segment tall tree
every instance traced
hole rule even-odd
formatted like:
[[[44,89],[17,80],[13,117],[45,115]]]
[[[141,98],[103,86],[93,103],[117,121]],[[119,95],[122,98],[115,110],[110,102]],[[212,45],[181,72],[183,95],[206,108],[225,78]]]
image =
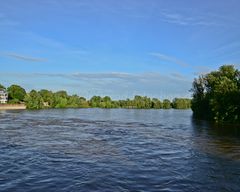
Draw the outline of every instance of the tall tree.
[[[15,100],[13,101],[19,102],[23,101],[26,94],[26,93],[25,89],[18,85],[10,85],[12,86],[8,87],[7,92],[8,90],[8,95],[10,100]]]
[[[189,109],[191,106],[191,99],[183,98],[175,98],[172,103],[172,107],[175,109]]]
[[[43,99],[39,93],[37,91],[33,90],[28,94],[26,95],[24,100],[27,108],[30,109],[42,109],[44,107],[43,104]]]
[[[171,101],[167,99],[164,99],[163,102],[162,106],[164,110],[165,109],[170,109],[171,107]]]
[[[162,104],[160,100],[156,98],[153,98],[152,101],[152,108],[157,109],[158,109],[162,108]]]
[[[198,78],[194,80],[192,90],[193,94],[192,107],[193,112],[195,117],[204,118],[212,120],[216,122],[240,122],[240,72],[231,65],[225,65],[220,67],[218,71],[214,71]]]
[[[47,106],[53,106],[54,101],[53,92],[45,89],[43,89],[38,92],[41,96],[44,102],[45,102],[49,105]]]

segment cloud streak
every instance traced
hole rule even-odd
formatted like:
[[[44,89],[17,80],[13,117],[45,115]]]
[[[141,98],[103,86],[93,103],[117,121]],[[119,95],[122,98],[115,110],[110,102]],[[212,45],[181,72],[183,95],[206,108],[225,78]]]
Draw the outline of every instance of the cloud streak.
[[[85,97],[89,98],[94,95],[102,95],[100,96],[108,95],[115,99],[122,99],[132,97],[135,95],[146,95],[152,97],[164,98],[185,97],[190,97],[189,91],[188,91],[191,87],[191,80],[183,77],[182,78],[174,77],[170,75],[163,75],[159,73],[147,72],[149,73],[131,73],[111,72],[109,73],[38,73],[0,73],[0,81],[5,82],[10,81],[12,85],[13,83],[17,83],[28,89],[28,91],[32,89],[40,89],[44,88],[56,91],[62,89],[67,90],[71,94],[78,94]],[[13,81],[14,78],[17,82]]]
[[[173,63],[174,63],[182,67],[189,67],[190,65],[185,62],[174,57],[163,54],[162,53],[152,52],[153,53],[149,53],[149,55],[153,56],[161,60],[167,61]]]
[[[12,58],[19,60],[27,61],[32,62],[45,62],[48,60],[44,58],[39,58],[27,56],[15,53],[2,53],[2,55]]]
[[[157,80],[161,79],[163,83],[164,82],[169,81],[167,82],[174,81],[180,78],[180,74],[173,76],[172,74],[171,76],[163,75],[159,73],[150,72],[142,73],[126,73],[114,72],[111,72],[107,73],[74,73],[70,74],[58,73],[55,74],[51,73],[52,74],[44,73],[35,73],[34,76],[49,77],[57,77],[69,79],[74,80],[94,80],[98,81],[105,80],[114,80],[133,81],[140,81],[144,82]],[[181,79],[184,81],[190,81],[183,76],[183,75],[181,75]]]
[[[160,10],[160,18],[163,22],[180,25],[183,26],[216,26],[221,24],[216,23],[216,18],[215,21],[212,17],[211,19],[205,15],[203,16],[200,15],[196,16],[188,16],[185,11],[184,14],[179,12],[179,10],[177,13],[177,11],[173,13],[168,10]]]

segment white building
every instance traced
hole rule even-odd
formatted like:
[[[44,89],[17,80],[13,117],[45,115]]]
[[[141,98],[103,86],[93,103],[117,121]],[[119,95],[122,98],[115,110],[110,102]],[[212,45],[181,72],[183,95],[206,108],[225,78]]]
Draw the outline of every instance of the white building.
[[[4,89],[0,89],[0,104],[4,104],[7,103],[8,99],[8,94],[6,90]]]

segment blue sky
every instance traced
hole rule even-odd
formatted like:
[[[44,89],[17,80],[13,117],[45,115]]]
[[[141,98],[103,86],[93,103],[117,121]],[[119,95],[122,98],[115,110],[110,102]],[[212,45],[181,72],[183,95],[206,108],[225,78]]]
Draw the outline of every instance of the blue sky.
[[[89,98],[93,95],[109,95],[116,99],[131,97],[137,94],[160,98],[191,97],[190,89],[193,79],[199,75],[216,69],[223,64],[235,64],[239,69],[240,59],[240,2],[236,0],[204,0],[200,1],[190,0],[120,0],[43,0],[39,1],[29,0],[0,0],[0,83],[6,86],[13,84],[19,84],[28,90],[46,88],[54,91],[64,89],[71,94],[75,93]]]

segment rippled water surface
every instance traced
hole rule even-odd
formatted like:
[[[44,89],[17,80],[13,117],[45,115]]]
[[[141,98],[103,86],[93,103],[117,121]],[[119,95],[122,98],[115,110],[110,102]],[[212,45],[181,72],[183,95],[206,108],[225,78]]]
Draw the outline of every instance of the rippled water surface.
[[[215,127],[203,121],[196,121],[192,119],[192,112],[188,110],[135,110],[113,109],[64,109],[66,110],[16,111],[0,111],[0,191],[97,191],[102,192],[107,191],[111,192],[118,191],[240,191],[240,139],[236,127],[230,126],[226,129]]]

